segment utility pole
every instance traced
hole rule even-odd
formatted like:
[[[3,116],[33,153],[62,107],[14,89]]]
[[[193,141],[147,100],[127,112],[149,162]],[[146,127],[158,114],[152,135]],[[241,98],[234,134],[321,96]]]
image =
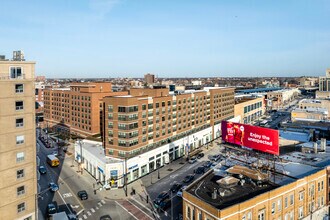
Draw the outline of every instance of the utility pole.
[[[83,161],[82,148],[82,144],[80,139],[79,138],[78,142],[80,146],[80,157],[79,166],[81,170],[81,175],[83,172],[83,166],[82,168]]]
[[[128,196],[127,191],[127,158],[125,153],[125,164],[124,171],[125,169],[124,176],[124,186],[125,196],[127,197]]]

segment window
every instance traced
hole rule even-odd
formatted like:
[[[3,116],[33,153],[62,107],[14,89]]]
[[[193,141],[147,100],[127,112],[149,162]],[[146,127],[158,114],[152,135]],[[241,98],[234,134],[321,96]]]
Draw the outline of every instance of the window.
[[[25,187],[23,186],[21,186],[17,188],[17,196],[19,196],[25,194]]]
[[[187,216],[186,216],[189,220],[191,215],[191,210],[189,206],[187,206]]]
[[[288,199],[289,198],[285,197],[285,204],[284,205],[286,209],[288,206]]]
[[[304,191],[300,191],[302,192],[299,192],[299,201],[302,201],[304,198]]]
[[[294,220],[294,211],[291,211],[290,214],[290,220]]]
[[[23,127],[24,123],[24,122],[23,118],[17,118],[16,121],[16,127],[18,128],[19,127]]]
[[[30,217],[24,218],[24,220],[32,220],[32,216],[28,216]]]
[[[278,203],[278,211],[280,211],[282,207],[281,200],[282,199],[279,199],[277,205]]]
[[[259,210],[258,213],[258,220],[265,220],[265,210]]]
[[[16,101],[15,104],[15,109],[18,110],[23,110],[24,106],[23,105],[23,101]]]
[[[16,136],[16,144],[23,144],[24,142],[24,135],[18,135],[20,136]]]
[[[23,202],[24,203],[20,203],[17,207],[17,212],[19,213],[24,211],[25,209],[25,203]]]
[[[303,206],[302,206],[298,208],[298,216],[299,218],[303,218],[304,215],[303,210]]]
[[[24,161],[25,158],[24,153],[25,152],[20,152],[16,154],[16,162],[20,162]]]
[[[252,220],[252,214],[253,213],[249,212],[247,214],[247,220]]]
[[[23,93],[24,89],[24,88],[23,84],[15,84],[15,92],[18,93]]]
[[[290,205],[293,205],[294,203],[294,194],[291,194],[290,197]]]
[[[22,78],[22,68],[20,67],[10,67],[10,75],[11,73],[10,77],[13,78]]]
[[[275,202],[272,203],[271,213],[274,214],[275,212],[275,205],[276,207]]]
[[[24,176],[24,169],[19,169],[21,170],[17,170],[17,179],[23,178]]]

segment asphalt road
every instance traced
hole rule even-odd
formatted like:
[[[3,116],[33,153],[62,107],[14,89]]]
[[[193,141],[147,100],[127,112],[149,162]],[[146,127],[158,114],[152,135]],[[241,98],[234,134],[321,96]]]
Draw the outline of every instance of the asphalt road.
[[[102,195],[102,191],[97,190],[95,196],[93,187],[98,188],[95,180],[89,175],[82,175],[77,172],[77,166],[72,157],[64,160],[64,156],[58,156],[61,162],[59,167],[51,167],[46,162],[46,158],[48,154],[52,154],[54,152],[54,148],[46,148],[41,141],[37,139],[37,143],[39,144],[39,150],[38,155],[40,159],[40,165],[46,166],[47,173],[40,176],[38,183],[40,185],[40,189],[38,202],[39,214],[39,219],[47,219],[47,215],[46,211],[48,203],[55,202],[58,207],[58,212],[65,211],[67,214],[72,213],[77,214],[79,220],[92,219],[99,219],[101,216],[108,215],[114,220],[128,220],[132,219],[136,220],[124,207],[115,201],[106,198]],[[81,190],[86,190],[88,194],[88,200],[81,201],[78,197],[77,192]],[[54,193],[49,190],[49,182],[56,182],[59,186],[59,190]],[[65,155],[63,151],[61,155]]]
[[[175,182],[179,182],[185,185],[190,185],[182,182],[185,176],[189,174],[194,174],[194,171],[197,167],[202,166],[203,163],[208,160],[208,155],[220,154],[220,147],[216,146],[207,152],[203,152],[206,154],[203,158],[197,160],[197,162],[193,164],[186,163],[183,167],[169,175],[163,178],[156,183],[147,187],[147,191],[152,201],[163,191],[169,191],[172,186]],[[159,210],[158,213],[163,220],[171,219],[171,207],[173,207],[173,219],[176,219],[181,212],[182,214],[182,198],[173,193],[172,198],[172,206],[166,209],[166,213]],[[150,182],[150,177],[147,176],[142,178],[142,182]],[[195,174],[194,180],[198,179],[202,174]]]

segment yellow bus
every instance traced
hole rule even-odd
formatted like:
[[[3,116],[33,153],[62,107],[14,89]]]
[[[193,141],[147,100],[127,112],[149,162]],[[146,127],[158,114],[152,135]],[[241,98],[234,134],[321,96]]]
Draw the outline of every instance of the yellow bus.
[[[59,166],[60,162],[58,158],[54,155],[47,155],[47,162],[50,166],[54,167]]]

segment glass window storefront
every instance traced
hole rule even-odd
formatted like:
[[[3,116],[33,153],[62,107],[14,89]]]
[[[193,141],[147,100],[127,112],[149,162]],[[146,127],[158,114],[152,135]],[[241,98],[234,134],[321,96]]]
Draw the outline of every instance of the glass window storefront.
[[[148,173],[147,166],[148,165],[143,165],[141,168],[141,176],[143,176],[147,174]]]
[[[133,175],[133,180],[136,180],[139,176],[139,169],[137,168],[132,171]]]

